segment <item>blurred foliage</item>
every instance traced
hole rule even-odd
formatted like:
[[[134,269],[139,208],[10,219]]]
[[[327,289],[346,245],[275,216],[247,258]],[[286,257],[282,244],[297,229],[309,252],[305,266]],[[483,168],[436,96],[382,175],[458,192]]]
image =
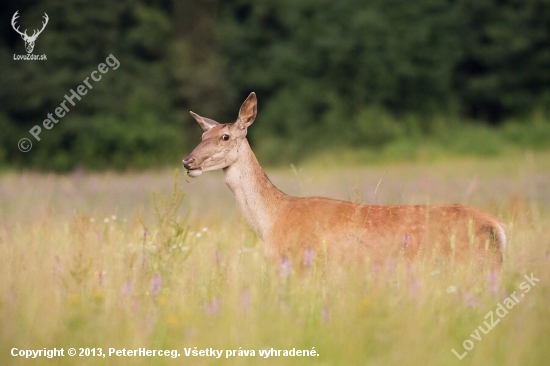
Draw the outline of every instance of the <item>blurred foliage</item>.
[[[385,149],[407,145],[406,152],[432,140],[463,141],[461,151],[468,153],[512,145],[534,149],[550,145],[550,0],[386,0],[382,1],[274,0],[206,0],[202,2],[158,0],[89,1],[76,0],[12,1],[3,2],[0,23],[0,164],[41,169],[68,170],[80,166],[92,169],[128,169],[178,163],[198,141],[200,130],[186,112],[190,109],[223,122],[233,121],[240,104],[251,90],[259,94],[259,122],[250,130],[251,141],[263,162],[272,164],[292,161],[332,149]],[[51,131],[43,129],[39,143],[27,131],[42,121],[111,53],[120,61],[120,68],[107,72]],[[22,41],[9,22],[18,9],[20,29],[36,29],[46,12],[51,20],[36,42],[34,54],[47,54],[48,61],[14,61],[13,54],[25,54]],[[21,137],[30,137],[35,147],[28,153],[21,153],[16,146]],[[485,136],[496,144],[472,137]]]

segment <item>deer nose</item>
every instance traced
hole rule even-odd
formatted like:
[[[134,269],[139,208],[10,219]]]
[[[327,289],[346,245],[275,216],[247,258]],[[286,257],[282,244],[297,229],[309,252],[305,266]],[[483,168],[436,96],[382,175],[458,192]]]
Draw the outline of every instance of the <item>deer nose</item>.
[[[195,162],[195,158],[190,156],[187,156],[183,161],[183,166],[188,170],[193,168],[192,164],[196,163]]]

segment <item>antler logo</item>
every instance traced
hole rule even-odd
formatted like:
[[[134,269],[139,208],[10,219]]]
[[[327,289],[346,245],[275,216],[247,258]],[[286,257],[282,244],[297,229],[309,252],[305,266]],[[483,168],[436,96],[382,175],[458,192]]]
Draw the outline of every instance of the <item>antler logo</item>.
[[[16,26],[16,20],[19,16],[17,10],[16,13],[13,15],[11,23],[14,30],[19,34],[20,34],[25,43],[25,47],[28,54],[31,54],[34,48],[36,39],[41,33],[47,25],[49,19],[46,13],[44,15],[45,22],[44,20],[42,27],[39,31],[35,30],[31,36],[26,35],[27,29],[23,32],[19,31],[19,26]]]

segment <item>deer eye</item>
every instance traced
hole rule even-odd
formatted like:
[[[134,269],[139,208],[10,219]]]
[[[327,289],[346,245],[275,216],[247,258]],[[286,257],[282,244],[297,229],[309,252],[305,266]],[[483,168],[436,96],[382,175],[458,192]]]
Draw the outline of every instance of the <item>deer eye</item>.
[[[224,141],[228,141],[230,138],[230,136],[226,134],[222,135],[221,139]]]

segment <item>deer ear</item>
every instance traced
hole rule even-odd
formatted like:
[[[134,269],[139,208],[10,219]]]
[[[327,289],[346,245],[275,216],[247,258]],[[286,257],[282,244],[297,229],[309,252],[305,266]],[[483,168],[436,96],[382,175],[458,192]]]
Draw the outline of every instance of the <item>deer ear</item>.
[[[257,111],[257,100],[256,95],[253,91],[247,98],[242,105],[239,111],[238,119],[237,119],[236,123],[239,128],[243,130],[248,128],[254,121],[256,117]]]
[[[206,132],[220,124],[219,123],[211,119],[206,118],[199,115],[191,111],[190,112],[191,116],[197,121],[205,133]]]

